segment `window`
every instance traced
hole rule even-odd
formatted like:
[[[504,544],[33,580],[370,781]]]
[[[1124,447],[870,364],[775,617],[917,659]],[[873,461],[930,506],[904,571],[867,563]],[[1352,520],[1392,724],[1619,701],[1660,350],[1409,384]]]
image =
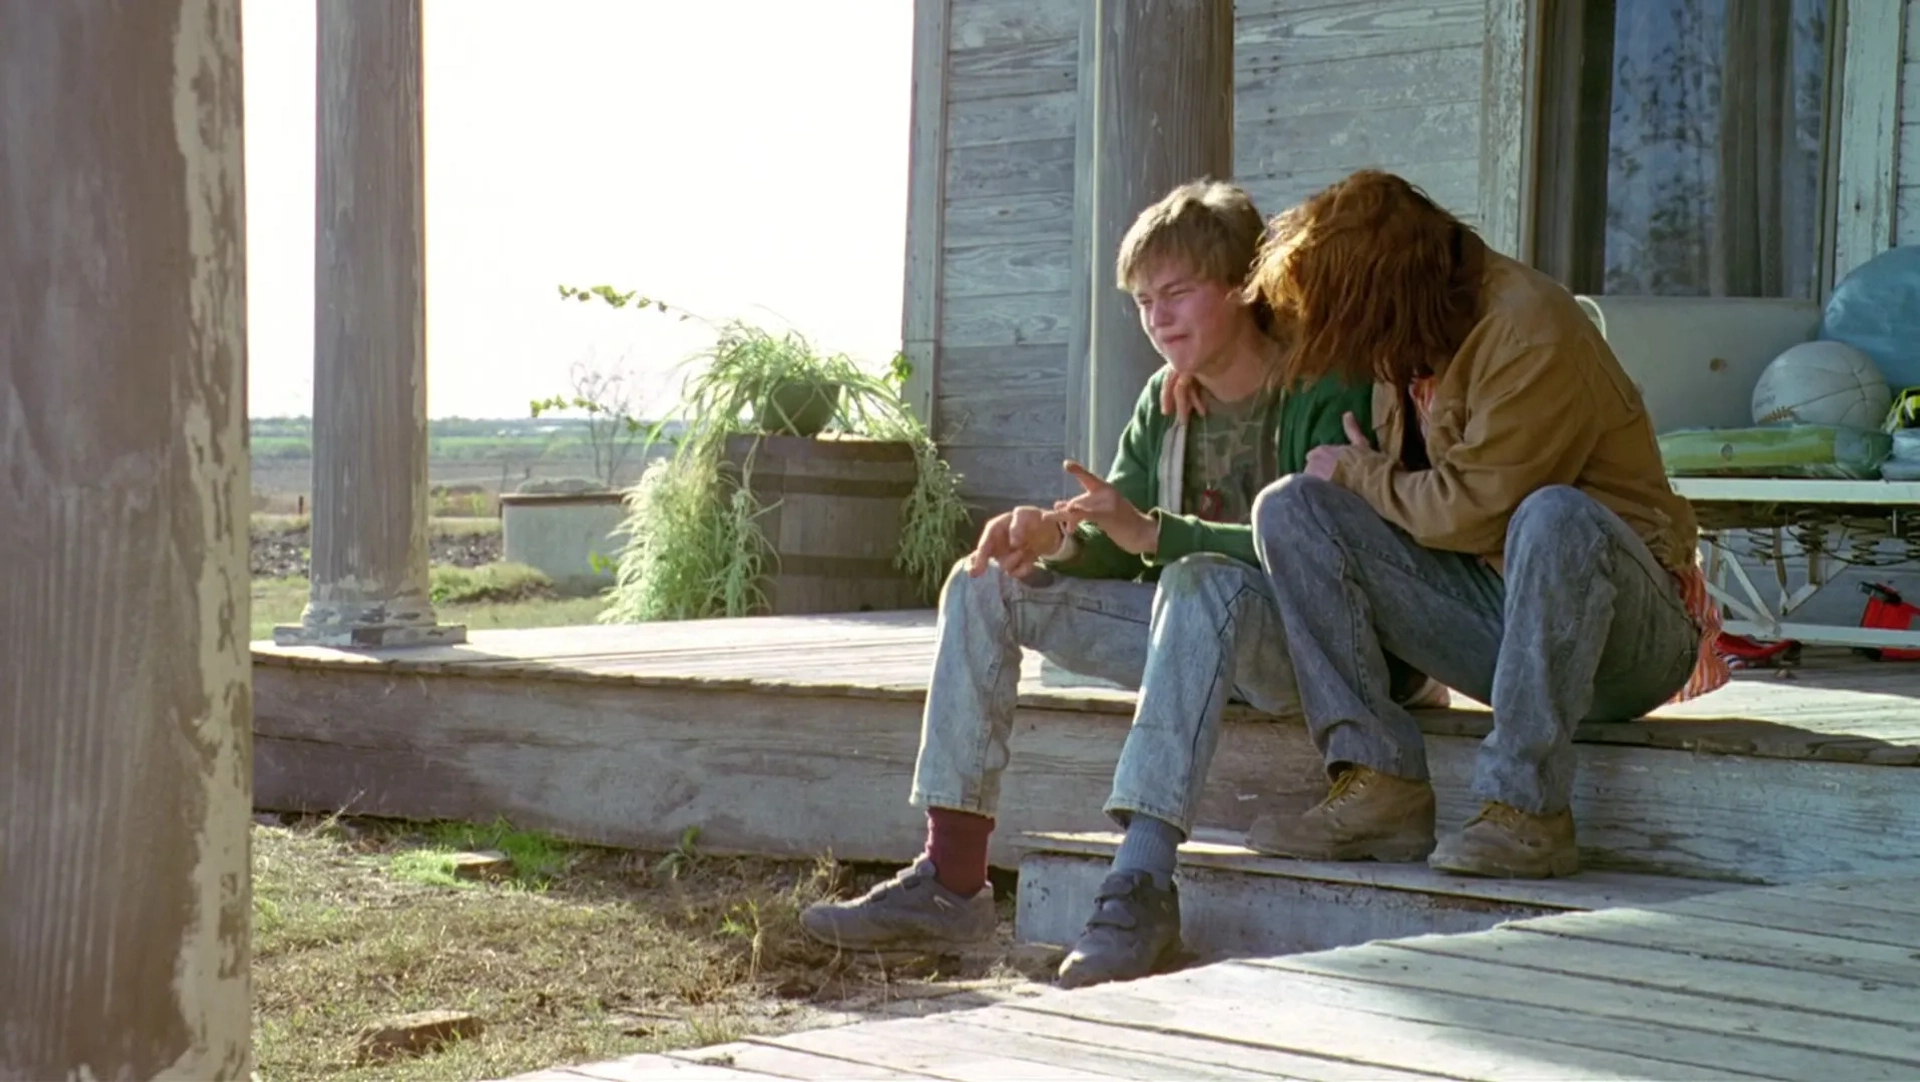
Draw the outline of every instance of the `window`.
[[[1818,298],[1828,242],[1829,87],[1833,85],[1834,0],[1546,0],[1544,5],[1533,262],[1578,293]]]

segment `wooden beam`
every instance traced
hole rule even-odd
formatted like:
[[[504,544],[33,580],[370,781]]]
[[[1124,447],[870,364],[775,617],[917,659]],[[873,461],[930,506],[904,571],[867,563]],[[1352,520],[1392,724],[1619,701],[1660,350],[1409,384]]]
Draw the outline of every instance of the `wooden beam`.
[[[1536,126],[1540,112],[1540,58],[1543,15],[1540,0],[1487,0],[1483,44],[1480,144],[1479,231],[1490,247],[1523,260],[1532,258]]]
[[[399,646],[462,640],[464,628],[438,626],[428,592],[426,375],[421,37],[421,0],[317,0],[317,184],[311,596],[299,625],[275,629],[276,642],[362,647]]]
[[[1105,471],[1144,384],[1164,363],[1140,329],[1133,303],[1114,283],[1114,263],[1120,241],[1141,210],[1179,184],[1204,177],[1229,179],[1233,169],[1233,0],[1085,0],[1078,67],[1082,110],[1078,134],[1074,284],[1076,300],[1084,290],[1086,307],[1077,309],[1069,356],[1070,394],[1066,448],[1096,471]]]
[[[248,828],[251,780],[244,221],[240,0],[0,0],[0,386],[0,851],[0,1078],[247,1079],[250,1067]]]
[[[1841,102],[1837,187],[1838,211],[1835,232],[1833,282],[1838,282],[1850,271],[1893,245],[1897,186],[1900,76],[1904,38],[1905,4],[1894,0],[1852,0],[1845,4],[1844,57],[1839,91]]]
[[[931,433],[938,430],[935,408],[940,348],[947,129],[947,74],[952,0],[915,0],[912,108],[902,349],[911,369],[904,389],[905,401]]]

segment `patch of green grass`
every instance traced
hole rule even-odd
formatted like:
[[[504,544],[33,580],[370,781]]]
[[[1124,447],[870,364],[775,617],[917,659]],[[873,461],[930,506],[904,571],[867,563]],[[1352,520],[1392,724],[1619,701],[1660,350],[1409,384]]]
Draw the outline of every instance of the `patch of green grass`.
[[[470,604],[452,603],[436,604],[436,615],[444,623],[464,625],[472,630],[490,630],[593,625],[606,603],[603,595]],[[275,625],[298,623],[311,589],[305,577],[282,578],[255,578],[252,583],[251,639],[255,641],[270,639]]]
[[[546,574],[532,567],[517,563],[498,562],[472,568],[438,564],[430,570],[430,596],[435,605],[497,603],[550,598],[554,596],[554,584]]]
[[[527,884],[543,885],[563,869],[576,848],[544,834],[517,829],[503,819],[486,826],[447,821],[430,824],[426,830],[427,838],[448,851],[498,851],[512,860],[515,878]]]

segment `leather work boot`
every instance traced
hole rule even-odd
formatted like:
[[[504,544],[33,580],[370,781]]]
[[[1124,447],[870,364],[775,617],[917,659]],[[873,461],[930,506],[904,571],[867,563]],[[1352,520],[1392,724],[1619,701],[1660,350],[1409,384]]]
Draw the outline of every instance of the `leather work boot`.
[[[1150,874],[1141,870],[1126,870],[1108,874],[1099,889],[1094,910],[1078,940],[1058,971],[1058,983],[1061,988],[1077,988],[1105,982],[1136,979],[1170,968],[1181,952],[1179,899],[1176,886],[1156,887]]]
[[[1423,860],[1434,848],[1435,799],[1430,783],[1397,778],[1356,764],[1337,776],[1323,802],[1301,815],[1264,815],[1253,823],[1245,844],[1260,853],[1306,860],[1409,862]]]
[[[1453,874],[1500,878],[1543,878],[1575,875],[1580,868],[1574,823],[1569,809],[1545,816],[1530,814],[1500,802],[1487,802],[1458,834],[1451,835],[1430,855],[1429,864],[1435,869]]]

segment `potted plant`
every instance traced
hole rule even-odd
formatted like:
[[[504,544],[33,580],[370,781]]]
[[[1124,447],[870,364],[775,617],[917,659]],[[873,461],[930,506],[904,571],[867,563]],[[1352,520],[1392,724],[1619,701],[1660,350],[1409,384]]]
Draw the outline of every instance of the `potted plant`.
[[[784,574],[776,524],[785,516],[790,536],[795,515],[814,515],[801,532],[819,542],[823,531],[849,529],[843,543],[827,538],[833,561],[870,568],[869,578],[892,576],[912,600],[876,584],[865,596],[895,598],[914,605],[931,603],[965,546],[969,509],[959,496],[958,479],[900,395],[909,368],[899,356],[885,373],[866,372],[844,355],[825,355],[795,331],[778,334],[741,320],[719,323],[713,347],[696,355],[676,406],[647,429],[648,444],[676,426],[671,453],[655,462],[628,493],[621,554],[603,623],[745,615],[770,611],[824,611],[780,603],[777,585],[802,572]],[[657,301],[602,286],[588,289],[560,288],[565,299],[600,299],[613,307],[669,311]],[[833,477],[850,476],[843,514],[821,513],[821,502],[835,500]],[[791,483],[813,458],[835,459],[829,474]],[[862,583],[849,581],[837,596],[861,596]]]

